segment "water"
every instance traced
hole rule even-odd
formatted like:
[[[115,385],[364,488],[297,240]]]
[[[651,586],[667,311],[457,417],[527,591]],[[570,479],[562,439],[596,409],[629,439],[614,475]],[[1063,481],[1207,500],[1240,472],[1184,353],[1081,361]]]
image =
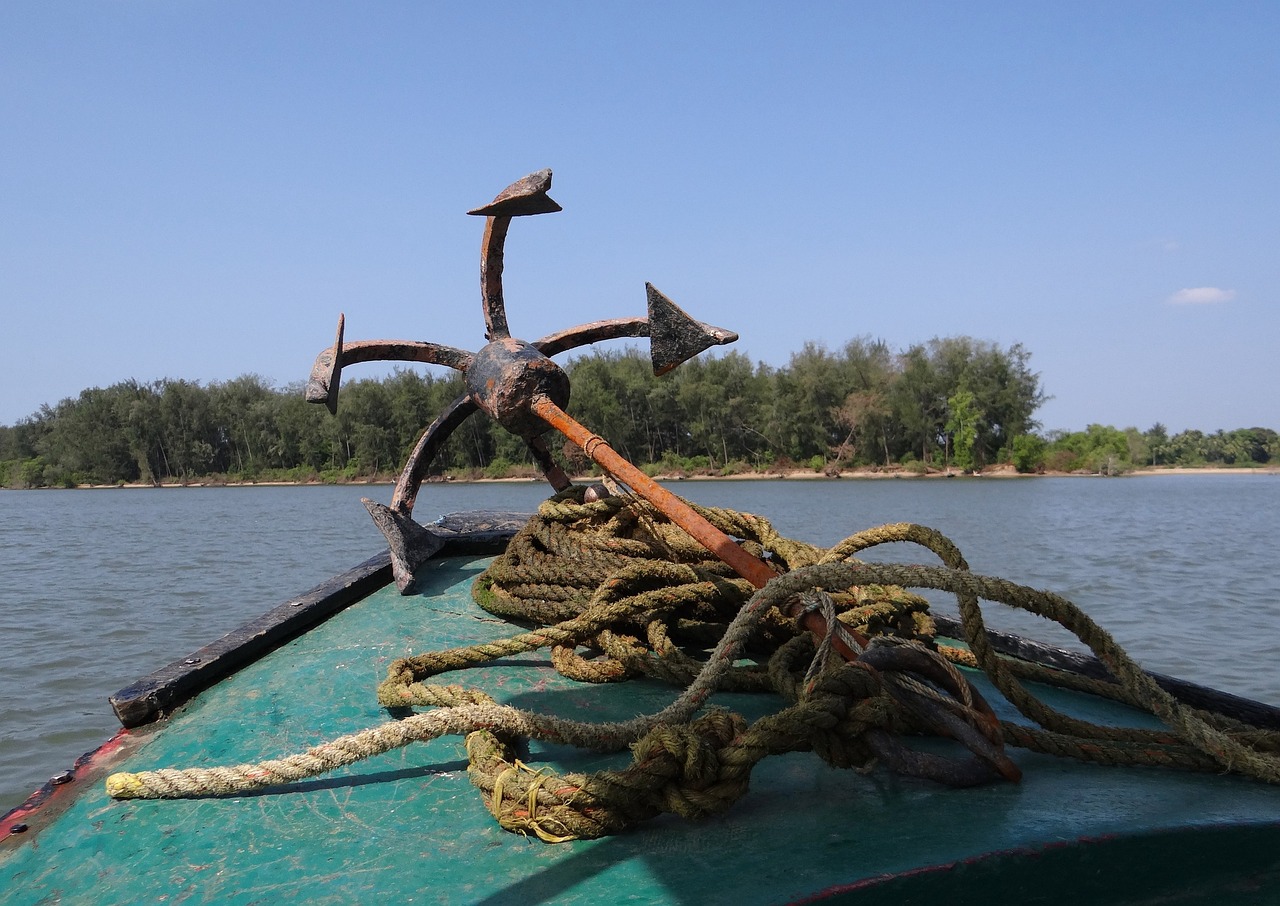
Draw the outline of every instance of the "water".
[[[0,813],[118,728],[106,697],[132,682],[382,549],[382,539],[358,501],[362,495],[389,503],[391,488],[347,486],[0,492],[0,629],[6,644],[0,680]],[[671,487],[694,501],[766,514],[784,534],[828,545],[864,527],[913,520],[942,530],[958,543],[974,570],[1057,592],[1080,604],[1147,667],[1280,705],[1280,672],[1273,657],[1280,630],[1280,574],[1273,568],[1280,528],[1280,477],[1272,475],[1179,475],[1117,479],[1047,478],[1026,480],[684,481]],[[428,485],[417,502],[419,518],[468,509],[532,510],[548,491],[543,483]],[[1074,639],[1044,621],[988,605],[989,623],[1056,644],[1073,645]],[[896,544],[867,558],[931,562],[929,553]],[[938,608],[955,612],[945,597],[933,597]]]

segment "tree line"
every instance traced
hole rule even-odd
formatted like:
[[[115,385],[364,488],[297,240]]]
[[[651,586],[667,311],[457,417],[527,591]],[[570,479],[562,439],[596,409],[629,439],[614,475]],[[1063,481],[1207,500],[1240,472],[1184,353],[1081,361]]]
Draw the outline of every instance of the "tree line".
[[[1158,424],[1145,432],[1092,425],[1084,432],[1041,435],[1034,414],[1046,398],[1024,346],[1007,347],[963,336],[938,338],[897,351],[870,337],[855,338],[836,351],[809,342],[781,368],[753,362],[738,352],[696,358],[665,377],[653,377],[647,354],[633,348],[583,355],[565,365],[573,381],[569,411],[629,459],[651,470],[721,473],[809,468],[831,471],[860,467],[979,469],[997,463],[1012,463],[1021,471],[1122,471],[1141,465],[1266,463],[1280,453],[1276,432],[1261,427],[1211,435],[1188,431],[1172,437]],[[300,383],[278,389],[254,374],[208,385],[169,379],[145,383],[132,380],[88,390],[0,430],[0,485],[12,487],[231,480],[349,480],[395,474],[425,426],[464,389],[459,375],[400,370],[383,379],[349,380],[342,386],[337,416],[303,400]],[[433,471],[460,477],[495,477],[532,468],[525,444],[482,415],[475,415],[457,429],[435,459]],[[557,435],[551,447],[571,471],[580,472],[588,464]]]

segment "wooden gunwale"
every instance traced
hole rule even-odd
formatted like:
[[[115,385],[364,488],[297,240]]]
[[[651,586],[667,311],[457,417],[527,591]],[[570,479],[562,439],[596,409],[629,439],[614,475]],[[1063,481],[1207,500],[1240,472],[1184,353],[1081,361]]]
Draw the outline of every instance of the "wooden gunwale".
[[[248,622],[219,639],[133,683],[110,697],[111,705],[124,728],[137,727],[155,721],[212,685],[386,585],[391,579],[390,555],[384,551]],[[515,530],[472,529],[464,516],[454,516],[432,528],[446,540],[438,556],[500,552]],[[502,514],[525,522],[529,514]]]

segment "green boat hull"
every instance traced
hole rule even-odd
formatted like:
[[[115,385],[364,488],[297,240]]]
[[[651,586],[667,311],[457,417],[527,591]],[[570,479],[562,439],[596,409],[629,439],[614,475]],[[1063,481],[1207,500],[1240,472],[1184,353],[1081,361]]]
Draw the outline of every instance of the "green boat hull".
[[[313,780],[246,796],[173,801],[112,801],[100,782],[107,771],[245,763],[281,756],[388,720],[373,694],[390,661],[408,654],[505,637],[512,629],[472,604],[469,585],[487,560],[447,556],[425,566],[416,595],[402,596],[386,586],[214,685],[163,721],[122,734],[37,809],[7,818],[30,826],[0,843],[0,890],[6,903],[561,903],[773,904],[812,901],[865,904],[931,902],[1280,902],[1280,789],[1236,777],[1097,767],[1016,751],[1024,782],[958,790],[879,772],[867,775],[833,769],[808,752],[767,759],[753,772],[750,792],[723,816],[695,823],[667,815],[617,837],[552,845],[501,830],[468,780],[462,740],[457,737],[410,745]],[[662,708],[676,693],[655,681],[589,687],[563,679],[540,653],[449,677],[516,706],[598,720],[623,719]],[[602,757],[535,743],[522,759],[532,767],[582,771],[626,763],[626,756]],[[1132,724],[1151,720],[1112,703],[1039,688],[1053,704],[1092,719]],[[754,717],[778,704],[752,696],[720,694],[714,701]]]

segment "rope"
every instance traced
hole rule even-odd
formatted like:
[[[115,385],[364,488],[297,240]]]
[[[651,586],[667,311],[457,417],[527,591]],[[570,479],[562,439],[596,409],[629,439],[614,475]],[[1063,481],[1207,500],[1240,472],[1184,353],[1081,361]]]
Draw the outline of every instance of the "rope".
[[[448,735],[465,736],[470,778],[503,828],[555,842],[613,834],[664,812],[695,819],[723,811],[746,792],[753,767],[766,756],[810,749],[832,765],[868,772],[876,766],[961,787],[1019,775],[1002,750],[1007,745],[1108,765],[1158,765],[1192,770],[1233,772],[1280,784],[1280,734],[1184,706],[1162,689],[1081,609],[1055,594],[972,573],[956,545],[931,528],[901,522],[858,533],[828,550],[782,537],[761,517],[713,508],[693,508],[780,573],[763,589],[755,590],[652,508],[625,495],[584,503],[580,487],[549,500],[473,586],[473,597],[489,612],[536,627],[495,642],[416,655],[393,662],[376,695],[388,709],[432,708],[289,756],[248,765],[113,774],[106,789],[114,798],[165,798],[224,795],[293,783],[404,745]],[[643,674],[683,688],[662,711],[621,722],[592,724],[505,706],[479,690],[428,682],[433,676],[548,647],[557,670],[578,681],[615,682]],[[988,644],[979,600],[1003,603],[1061,623],[1091,649],[1116,680],[1106,683],[1000,656]],[[1104,694],[1156,714],[1166,726],[1162,731],[1098,726],[1058,712],[1037,699],[1022,682],[1028,679]],[[560,775],[533,770],[515,757],[517,741],[525,738],[601,752],[631,750],[632,764],[616,770]],[[968,649],[937,647],[926,601],[909,589],[937,589],[957,595]],[[781,695],[785,706],[751,723],[722,709],[705,707],[710,694],[720,690],[767,691]],[[979,668],[1033,725],[998,720],[953,663]],[[854,556],[877,545],[901,542],[920,544],[941,559],[942,566],[863,563]],[[969,754],[955,758],[912,750],[901,739],[919,733],[954,738]],[[795,623],[814,613],[826,627],[816,640]],[[847,663],[835,651],[841,645],[859,655]],[[861,651],[850,628],[872,639]],[[687,652],[711,649],[705,662]]]

